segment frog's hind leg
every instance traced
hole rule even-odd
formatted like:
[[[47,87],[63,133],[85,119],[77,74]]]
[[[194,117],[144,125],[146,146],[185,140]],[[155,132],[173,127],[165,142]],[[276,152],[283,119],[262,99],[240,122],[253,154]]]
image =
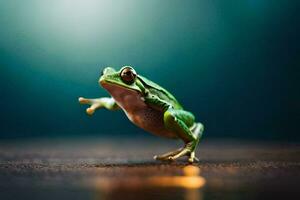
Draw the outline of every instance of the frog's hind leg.
[[[169,158],[170,160],[174,160],[178,158],[183,156],[187,156],[189,157],[188,160],[191,164],[192,163],[195,161],[199,161],[199,160],[195,155],[195,151],[198,144],[202,136],[204,130],[204,126],[200,123],[194,123],[194,124],[190,129],[195,139],[191,141],[186,143],[184,148],[177,154],[170,157]]]
[[[189,156],[189,162],[193,162],[195,159],[195,161],[199,161],[199,160],[195,155],[195,150],[202,136],[204,129],[204,127],[202,123],[196,122],[198,123],[194,123],[194,124],[190,129],[192,132],[195,138],[197,138],[197,142],[194,145],[196,146],[192,148],[195,149],[186,156]]]
[[[156,156],[155,158],[159,160],[169,160],[171,161],[183,156],[189,156],[189,162],[193,162],[195,158],[195,149],[198,143],[203,131],[203,126],[199,123],[195,123],[194,120],[195,119],[193,114],[187,111],[182,110],[168,109],[164,114],[164,123],[166,128],[176,133],[178,137],[184,141],[186,145],[182,148],[177,150],[160,156]]]

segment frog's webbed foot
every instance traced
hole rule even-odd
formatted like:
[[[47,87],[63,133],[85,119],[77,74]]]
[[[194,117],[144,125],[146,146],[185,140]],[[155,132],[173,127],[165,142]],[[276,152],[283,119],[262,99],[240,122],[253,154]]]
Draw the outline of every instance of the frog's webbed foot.
[[[168,152],[164,154],[160,155],[156,155],[155,154],[154,159],[164,161],[168,161],[169,159],[169,157],[173,156],[179,153],[182,149],[181,147],[180,149],[178,149],[174,151]]]
[[[194,163],[192,162],[197,161],[198,163],[199,159],[195,156],[195,151],[193,151],[194,147],[193,148],[195,142],[189,142],[191,143],[187,143],[184,148],[177,149],[177,150],[166,153],[162,155],[156,156],[154,156],[154,159],[164,161],[173,161],[179,158],[184,156],[188,156],[189,157],[188,160],[190,163]]]
[[[199,160],[195,155],[195,148],[194,148],[196,144],[194,144],[198,141],[193,141],[188,143],[187,143],[183,149],[179,152],[177,154],[173,155],[168,158],[171,162],[172,161],[184,156],[188,156],[188,160],[191,164],[192,163],[195,161],[199,161]]]

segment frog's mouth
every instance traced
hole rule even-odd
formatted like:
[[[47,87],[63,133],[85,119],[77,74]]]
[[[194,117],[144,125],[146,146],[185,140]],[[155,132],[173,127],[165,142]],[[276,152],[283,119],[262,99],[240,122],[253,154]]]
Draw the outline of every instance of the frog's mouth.
[[[112,96],[118,94],[126,92],[134,93],[139,94],[140,92],[132,88],[126,87],[117,83],[108,81],[109,80],[102,80],[99,82],[101,86],[109,92]]]
[[[101,81],[100,83],[102,87],[106,89],[115,100],[119,106],[125,109],[130,109],[130,105],[128,108],[128,105],[137,104],[137,101],[135,100],[140,100],[141,98],[141,94],[139,91],[119,85],[115,83],[111,83],[107,81]]]

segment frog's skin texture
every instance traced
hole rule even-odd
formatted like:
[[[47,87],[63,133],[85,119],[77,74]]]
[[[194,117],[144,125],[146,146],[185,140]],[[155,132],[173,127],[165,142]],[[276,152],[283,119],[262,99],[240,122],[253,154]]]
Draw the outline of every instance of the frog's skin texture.
[[[140,75],[139,76],[131,66],[124,66],[118,71],[108,67],[104,69],[98,83],[109,92],[112,97],[104,97],[95,99],[79,98],[79,102],[82,104],[87,104],[91,106],[86,109],[87,114],[92,115],[96,109],[103,108],[110,110],[115,110],[122,109],[132,123],[143,129],[154,134],[161,136],[180,139],[185,143],[184,147],[171,152],[166,153],[162,155],[154,156],[154,159],[165,161],[171,161],[183,156],[188,156],[188,161],[192,163],[199,160],[195,156],[195,150],[202,135],[204,127],[201,123],[195,121],[195,117],[191,112],[184,110],[175,97],[162,87]]]

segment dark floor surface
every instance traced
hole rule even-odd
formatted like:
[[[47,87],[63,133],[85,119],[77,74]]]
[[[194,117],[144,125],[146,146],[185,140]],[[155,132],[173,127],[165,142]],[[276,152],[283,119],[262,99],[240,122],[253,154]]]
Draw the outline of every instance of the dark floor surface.
[[[149,140],[132,138],[124,140],[119,138],[111,139],[92,138],[86,139],[38,139],[23,141],[0,141],[0,199],[116,199],[184,199],[188,200],[205,199],[284,199],[292,197],[300,200],[300,144],[268,142],[221,140],[207,140],[200,144],[197,152],[200,162],[193,165],[200,168],[200,176],[206,180],[206,184],[202,187],[196,188],[189,188],[182,185],[165,186],[146,184],[149,177],[171,177],[183,176],[183,169],[187,164],[184,159],[171,163],[158,162],[153,160],[153,155],[163,153],[179,147],[181,143],[170,140],[157,139]]]

